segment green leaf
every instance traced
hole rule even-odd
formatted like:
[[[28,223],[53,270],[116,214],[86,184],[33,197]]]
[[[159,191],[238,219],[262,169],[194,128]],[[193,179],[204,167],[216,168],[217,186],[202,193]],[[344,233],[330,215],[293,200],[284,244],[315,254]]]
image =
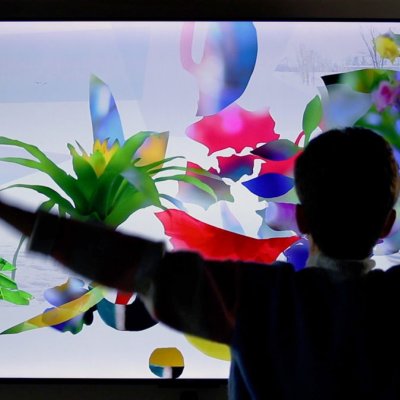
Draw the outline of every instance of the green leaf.
[[[68,147],[72,156],[73,162],[73,168],[77,177],[78,185],[80,189],[85,196],[89,201],[93,195],[97,184],[98,178],[91,164],[85,158],[78,154],[74,147],[70,144],[68,144]]]
[[[157,167],[161,165],[165,164],[173,160],[178,159],[183,159],[186,157],[180,156],[175,156],[171,157],[160,160],[153,163],[138,167],[146,170],[150,173],[154,173],[152,170]],[[138,161],[139,159],[135,160]]]
[[[25,166],[39,170],[45,173],[70,197],[78,209],[82,210],[86,210],[88,206],[88,202],[76,183],[76,179],[69,175],[63,170],[60,168],[51,160],[37,147],[24,142],[0,136],[0,145],[9,145],[22,148],[38,160],[40,163],[30,160],[19,158],[3,158],[3,161],[18,163]],[[15,161],[9,161],[13,159]]]
[[[150,203],[157,206],[161,205],[159,197],[159,193],[155,184],[154,180],[146,173],[135,167],[131,167],[121,174],[131,185],[132,185],[139,191],[143,193],[146,198],[148,198]]]
[[[140,192],[129,186],[118,202],[117,206],[113,208],[109,215],[106,218],[104,222],[108,225],[113,227],[117,227],[131,216],[134,212],[150,205],[149,199],[145,196],[143,192]]]
[[[119,175],[119,176],[112,180],[112,182],[110,185],[109,196],[109,200],[107,204],[107,208],[108,209],[104,210],[99,209],[98,212],[105,218],[111,211],[115,206],[115,205],[122,193],[124,193],[126,186],[130,184],[126,181],[122,175]],[[92,206],[97,209],[97,203]]]
[[[35,169],[46,173],[45,168],[39,162],[32,160],[20,157],[2,157],[1,159],[0,157],[0,161],[12,163],[20,165],[29,168]]]
[[[5,288],[1,288],[0,286],[0,298],[11,303],[19,305],[27,305],[29,304],[29,300],[33,297],[29,293],[19,290],[12,290]]]
[[[208,194],[216,201],[218,200],[216,195],[213,189],[208,185],[203,182],[199,179],[195,177],[186,175],[173,175],[173,176],[154,178],[156,179],[153,180],[157,182],[170,180],[181,181],[191,184],[202,190]]]
[[[38,209],[42,211],[47,212],[51,211],[51,209],[55,206],[55,202],[51,200],[47,200],[40,205]]]
[[[120,179],[120,174],[130,166],[134,155],[147,138],[153,133],[151,132],[140,132],[127,140],[122,147],[119,148],[113,156],[106,167],[102,175],[99,177],[97,189],[93,198],[93,204],[96,204],[97,209],[105,211],[110,209],[110,205],[113,201],[112,190],[116,190],[113,186],[114,180]]]
[[[149,171],[149,173],[154,174],[161,172],[170,171],[176,171],[191,172],[201,176],[210,177],[212,178],[216,176],[213,174],[206,170],[202,168],[185,167],[175,166],[169,166],[162,168],[158,169]]]
[[[5,288],[16,289],[17,287],[17,285],[14,280],[13,280],[2,273],[0,273],[0,287]]]
[[[154,133],[147,131],[145,132],[140,132],[125,141],[124,145],[119,148],[113,156],[107,166],[104,172],[103,176],[107,174],[118,175],[124,171],[131,163],[134,155],[148,137],[149,137]]]
[[[13,271],[17,268],[15,266],[4,259],[2,258],[0,258],[0,271]]]
[[[150,205],[154,205],[158,207],[162,207],[160,200],[160,196],[154,181],[149,175],[140,168],[131,167],[121,175],[125,178],[125,181],[121,183],[117,196],[115,196],[115,200],[110,208],[109,213],[105,219],[105,223],[116,227],[127,219],[132,214],[138,210],[146,207]]]
[[[312,133],[318,126],[322,118],[322,104],[319,96],[315,96],[307,105],[303,115],[302,128],[305,134],[305,145],[307,145],[310,139]]]
[[[10,185],[4,189],[17,188],[25,188],[33,190],[48,197],[50,201],[67,211],[71,216],[76,216],[76,211],[72,204],[66,199],[62,197],[59,193],[52,189],[46,186],[40,185],[18,184]],[[46,207],[50,206],[51,202],[50,204],[46,205]]]

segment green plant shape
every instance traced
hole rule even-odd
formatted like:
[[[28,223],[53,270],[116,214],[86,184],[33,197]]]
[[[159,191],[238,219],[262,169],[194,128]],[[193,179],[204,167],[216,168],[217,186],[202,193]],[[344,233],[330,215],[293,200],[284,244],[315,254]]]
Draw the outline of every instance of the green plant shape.
[[[56,184],[51,187],[43,185],[23,184],[10,185],[2,190],[18,187],[36,191],[46,198],[38,208],[48,211],[56,207],[60,215],[84,221],[92,221],[104,223],[115,229],[137,211],[151,205],[164,209],[168,208],[165,203],[184,209],[184,206],[180,200],[168,194],[160,193],[157,186],[158,182],[167,181],[184,181],[206,192],[217,202],[217,196],[213,188],[203,182],[199,178],[187,175],[188,172],[195,172],[199,175],[210,174],[201,169],[172,165],[173,161],[185,157],[179,156],[165,158],[168,141],[168,132],[160,132],[145,131],[136,133],[126,140],[123,136],[119,115],[112,94],[107,85],[96,77],[92,77],[90,103],[94,141],[92,153],[88,154],[79,143],[67,145],[72,158],[73,175],[69,174],[58,166],[43,152],[37,146],[7,137],[0,137],[0,145],[15,147],[25,150],[30,158],[20,157],[1,157],[0,161],[16,164],[41,172],[49,177]],[[102,94],[108,94],[110,107],[105,113],[97,106],[98,88]],[[18,246],[14,259],[16,260],[20,247]]]
[[[50,177],[58,187],[58,191],[45,185],[19,184],[10,185],[6,189],[18,187],[33,190],[43,195],[48,199],[40,206],[47,210],[57,206],[60,214],[81,220],[103,222],[115,228],[122,223],[137,210],[152,205],[162,208],[161,195],[157,188],[157,182],[168,180],[173,181],[183,180],[210,194],[216,199],[213,189],[195,177],[185,175],[189,168],[171,165],[170,162],[180,157],[165,158],[146,165],[144,158],[135,158],[145,141],[166,133],[146,132],[138,133],[127,139],[123,145],[116,143],[109,150],[105,142],[101,143],[95,142],[93,153],[89,155],[79,146],[81,155],[72,144],[67,144],[72,157],[73,168],[75,176],[69,175],[52,161],[36,146],[16,140],[0,136],[0,144],[23,148],[36,159],[18,157],[1,157],[0,161],[18,164],[42,172]],[[181,174],[170,174],[178,170]],[[163,176],[157,176],[161,173],[168,174]]]
[[[28,305],[33,297],[30,293],[19,289],[17,283],[8,274],[13,272],[16,268],[15,266],[4,259],[0,257],[0,300],[8,301],[8,302],[19,305]]]
[[[302,124],[302,128],[305,135],[305,146],[308,144],[312,133],[319,125],[321,121],[323,112],[322,109],[322,105],[321,100],[319,96],[315,96],[306,106],[303,116]]]

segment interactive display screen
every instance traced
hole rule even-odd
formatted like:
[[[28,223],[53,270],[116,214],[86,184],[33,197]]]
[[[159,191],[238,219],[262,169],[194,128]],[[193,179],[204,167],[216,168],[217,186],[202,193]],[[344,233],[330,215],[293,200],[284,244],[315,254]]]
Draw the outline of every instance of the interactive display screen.
[[[287,22],[56,22],[0,23],[0,197],[33,211],[39,208],[71,218],[105,223],[114,229],[165,242],[170,250],[189,249],[200,252],[205,258],[267,262],[286,260],[303,269],[308,252],[308,241],[299,233],[293,213],[297,199],[293,184],[293,167],[296,158],[313,137],[328,128],[355,125],[371,127],[388,139],[397,151],[400,146],[400,50],[400,24],[381,23]],[[227,378],[229,370],[229,347],[174,332],[150,318],[136,296],[101,287],[65,269],[52,260],[26,251],[26,240],[3,223],[0,227],[0,343],[2,355],[1,377],[52,378]],[[376,245],[375,256],[377,267],[386,268],[399,262],[400,234],[398,222],[389,237]]]

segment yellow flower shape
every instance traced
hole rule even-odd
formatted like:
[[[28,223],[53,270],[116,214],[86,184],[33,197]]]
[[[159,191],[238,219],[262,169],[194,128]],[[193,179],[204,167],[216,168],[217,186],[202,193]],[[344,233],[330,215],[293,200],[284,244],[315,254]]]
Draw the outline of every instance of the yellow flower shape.
[[[113,156],[118,150],[120,147],[117,141],[108,149],[108,144],[107,140],[100,142],[100,140],[96,139],[93,145],[93,151],[91,155],[83,154],[83,156],[92,166],[95,172],[98,177],[102,175],[107,165]]]
[[[400,56],[400,53],[399,48],[393,39],[385,35],[381,35],[376,38],[375,39],[375,44],[376,50],[381,57],[389,59],[393,64],[395,60],[395,59]]]

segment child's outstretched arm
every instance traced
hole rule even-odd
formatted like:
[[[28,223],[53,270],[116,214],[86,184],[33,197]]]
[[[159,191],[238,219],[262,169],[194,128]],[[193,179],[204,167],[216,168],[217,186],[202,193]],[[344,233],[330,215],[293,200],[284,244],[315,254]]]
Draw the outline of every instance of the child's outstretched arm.
[[[25,235],[30,237],[29,248],[34,251],[49,255],[77,273],[104,285],[128,292],[138,292],[154,317],[174,328],[184,332],[225,343],[230,342],[235,320],[235,312],[238,299],[240,275],[242,269],[240,263],[212,261],[206,261],[199,254],[188,252],[165,252],[164,244],[117,232],[101,224],[94,224],[63,218],[44,212],[33,213],[0,202],[0,217]]]

